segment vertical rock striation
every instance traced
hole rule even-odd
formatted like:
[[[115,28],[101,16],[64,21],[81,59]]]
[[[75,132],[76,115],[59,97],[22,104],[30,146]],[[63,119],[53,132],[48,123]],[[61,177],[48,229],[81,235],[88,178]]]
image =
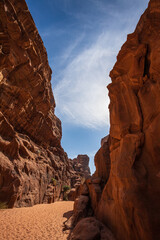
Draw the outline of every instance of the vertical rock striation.
[[[55,103],[51,87],[51,70],[48,63],[46,50],[40,37],[28,8],[24,0],[1,0],[0,3],[0,201],[7,203],[9,207],[31,206],[35,204],[44,202],[48,203],[52,202],[60,197],[61,189],[63,185],[70,185],[73,168],[60,144],[61,138],[61,123],[54,113]]]
[[[160,149],[160,144],[159,140],[160,130],[159,126],[160,118],[160,75],[159,71],[160,61],[160,2],[155,0],[151,0],[147,9],[141,18],[134,33],[129,35],[126,42],[122,47],[118,55],[116,64],[110,74],[112,82],[108,87],[109,91],[110,100],[110,151],[111,167],[109,179],[103,191],[101,199],[96,213],[99,218],[108,225],[120,240],[136,240],[143,239],[147,240],[160,239],[160,233],[159,229],[160,219],[160,210],[159,206],[160,198],[160,159],[159,155]]]
[[[95,194],[89,189],[89,196],[95,216],[106,225],[107,225],[114,234],[117,240],[156,240],[160,239],[160,209],[159,205],[160,201],[160,143],[159,139],[160,133],[160,56],[160,2],[157,0],[150,0],[148,7],[142,16],[134,32],[127,37],[127,41],[122,47],[118,55],[116,64],[110,74],[112,82],[108,87],[109,91],[110,103],[109,107],[110,113],[110,137],[102,140],[102,146],[95,157],[96,172],[92,178],[96,176],[100,178],[101,195]],[[72,231],[74,236],[72,239],[76,239],[76,231]],[[95,200],[98,195],[98,200],[94,205]]]

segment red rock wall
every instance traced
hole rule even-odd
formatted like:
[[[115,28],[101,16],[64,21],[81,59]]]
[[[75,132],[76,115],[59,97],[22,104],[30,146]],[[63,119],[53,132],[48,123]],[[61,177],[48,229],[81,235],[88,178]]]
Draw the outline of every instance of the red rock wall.
[[[160,209],[159,205],[160,201],[160,109],[160,15],[160,2],[157,0],[151,0],[149,4],[148,8],[142,16],[133,34],[128,35],[126,43],[122,47],[118,55],[116,64],[110,74],[112,82],[108,87],[110,100],[110,132],[109,147],[110,151],[109,155],[111,163],[109,178],[103,190],[99,204],[95,212],[96,216],[112,230],[118,240],[156,240],[160,239]],[[96,167],[101,169],[102,164],[101,160],[96,160]]]
[[[86,179],[90,177],[89,159],[88,155],[78,155],[76,159],[75,157],[72,162],[74,170],[78,173],[79,173],[81,177],[82,179],[82,177]]]
[[[64,183],[70,185],[70,172],[71,166],[66,155],[60,145],[61,135],[61,123],[54,113],[55,103],[51,87],[51,70],[48,63],[46,50],[40,37],[28,8],[24,0],[1,0],[0,3],[0,201],[7,202],[9,207],[30,206],[34,204],[46,202],[52,202],[60,197],[61,188]],[[53,186],[53,178],[57,179],[57,185]]]

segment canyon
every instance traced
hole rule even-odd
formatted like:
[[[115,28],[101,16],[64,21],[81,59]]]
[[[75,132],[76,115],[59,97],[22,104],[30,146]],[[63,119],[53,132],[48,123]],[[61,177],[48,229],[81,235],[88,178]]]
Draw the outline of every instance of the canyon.
[[[31,206],[42,203],[50,203],[63,198],[63,186],[67,185],[73,187],[76,183],[80,183],[83,174],[81,171],[89,171],[89,168],[86,170],[85,159],[89,164],[89,159],[82,156],[83,164],[79,163],[79,170],[75,170],[75,162],[69,159],[61,146],[62,129],[60,120],[55,115],[55,102],[51,86],[51,76],[52,72],[48,62],[47,53],[41,38],[26,4],[24,0],[7,0],[0,2],[0,99],[0,202],[5,202],[9,208],[16,207]]]
[[[41,203],[51,203],[62,198],[62,189],[65,184],[72,187],[70,198],[75,201],[74,206],[74,213],[65,223],[66,228],[72,230],[68,239],[75,240],[160,240],[160,209],[159,205],[160,199],[160,143],[159,139],[160,131],[159,123],[160,119],[160,73],[159,69],[160,63],[160,2],[156,0],[150,0],[148,7],[140,19],[134,32],[128,36],[118,55],[117,60],[110,75],[112,81],[108,86],[110,101],[109,109],[110,113],[110,134],[101,140],[101,147],[94,157],[96,169],[95,173],[90,177],[88,165],[89,160],[87,155],[79,155],[73,160],[69,159],[61,145],[62,130],[60,121],[55,115],[55,102],[51,87],[51,70],[49,66],[46,50],[26,4],[24,0],[2,0],[0,4],[0,124],[0,202],[7,202],[8,208],[32,206]]]

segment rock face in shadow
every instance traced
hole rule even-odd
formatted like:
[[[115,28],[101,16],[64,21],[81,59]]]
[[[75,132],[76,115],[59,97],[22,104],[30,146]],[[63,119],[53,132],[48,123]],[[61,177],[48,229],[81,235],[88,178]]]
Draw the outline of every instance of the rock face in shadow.
[[[90,178],[91,176],[89,165],[89,157],[86,155],[78,155],[76,159],[75,157],[72,161],[70,158],[70,162],[72,166],[73,170],[71,180],[71,186],[72,188],[68,195],[68,199],[71,201],[73,201],[80,195],[82,190],[81,185],[81,184],[85,182],[85,180]]]
[[[90,217],[88,218],[82,219],[82,220],[78,222],[78,223],[71,234],[70,239],[73,240],[94,240],[92,239],[99,240],[115,240],[114,236],[112,234],[109,229],[96,219],[94,217]]]
[[[109,91],[110,103],[109,107],[110,113],[110,135],[108,139],[103,139],[101,148],[98,152],[95,157],[96,172],[92,178],[96,176],[100,178],[99,191],[93,193],[93,183],[90,183],[89,192],[89,197],[94,213],[98,220],[102,221],[114,234],[117,240],[153,240],[160,239],[160,209],[159,205],[160,199],[160,143],[159,139],[160,133],[160,73],[159,69],[160,63],[160,2],[156,0],[151,0],[147,9],[142,16],[133,34],[128,35],[126,43],[122,47],[118,55],[116,64],[110,74],[112,82],[108,87]]]
[[[55,103],[51,87],[51,70],[48,63],[46,50],[40,37],[27,6],[24,0],[5,0],[0,2],[0,202],[5,202],[11,207],[31,206],[40,203],[50,203],[60,198],[62,187],[64,185],[71,185],[71,179],[75,174],[73,167],[67,157],[67,155],[62,148],[60,143],[61,139],[61,123],[54,113]]]
[[[152,0],[149,4],[148,8],[142,16],[138,24],[134,33],[129,35],[126,42],[122,47],[118,55],[116,64],[110,74],[112,82],[108,87],[111,102],[109,107],[110,111],[110,151],[111,167],[109,179],[103,191],[96,214],[98,218],[108,225],[120,240],[144,239],[148,240],[152,239],[160,239],[160,233],[159,229],[160,219],[160,210],[159,206],[160,198],[160,159],[159,155],[160,147],[159,137],[160,133],[160,129],[159,125],[160,119],[160,75],[159,71],[160,61],[160,5],[159,1]]]
[[[86,178],[90,178],[91,175],[89,165],[89,157],[86,155],[78,155],[76,159],[75,157],[72,161],[71,160],[73,168],[78,175],[79,175],[81,179],[83,178],[88,179]]]

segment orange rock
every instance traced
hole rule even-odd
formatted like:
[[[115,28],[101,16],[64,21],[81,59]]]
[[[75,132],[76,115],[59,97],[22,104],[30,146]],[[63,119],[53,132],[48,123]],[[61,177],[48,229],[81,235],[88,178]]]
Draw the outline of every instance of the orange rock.
[[[96,154],[94,160],[96,168],[96,170],[94,174],[95,177],[100,177],[101,179],[101,181],[104,185],[108,179],[110,171],[110,160],[109,143],[109,137],[108,137],[104,140],[103,138],[103,143],[101,147],[97,153]]]
[[[86,178],[84,179],[90,178],[90,174],[89,161],[89,157],[86,155],[78,155],[76,159],[75,157],[73,160],[73,167],[77,173],[79,172],[82,178]]]
[[[70,201],[74,201],[76,197],[76,189],[74,188],[72,188],[68,194],[68,200]]]
[[[112,82],[108,87],[110,100],[110,135],[108,141],[102,139],[102,145],[95,157],[96,172],[88,182],[90,203],[96,217],[106,225],[114,234],[117,240],[156,240],[160,239],[160,209],[159,205],[160,201],[160,143],[159,139],[160,133],[160,70],[159,72],[160,60],[160,1],[156,0],[150,0],[148,7],[142,16],[133,34],[128,35],[126,43],[122,47],[118,55],[116,64],[110,74]],[[80,232],[80,228],[84,228],[87,233],[91,226],[92,230],[92,223],[88,223],[86,228],[80,221],[73,232],[73,239],[85,239],[84,232]],[[92,182],[92,178],[97,177],[101,179],[100,183],[97,182],[96,188],[102,189],[101,193],[95,190],[95,183]],[[101,239],[97,229],[93,229],[93,237],[90,239]]]
[[[71,240],[115,240],[114,236],[112,234],[109,229],[93,217],[89,217],[91,218],[86,218],[78,222],[78,223],[71,234],[70,239]]]
[[[50,203],[61,198],[61,190],[64,184],[74,187],[77,181],[72,181],[76,175],[81,182],[81,171],[77,174],[60,144],[62,133],[60,120],[54,115],[55,103],[51,86],[51,70],[48,63],[46,50],[27,6],[24,0],[19,1],[11,0],[9,1],[0,1],[0,91],[0,184],[0,202],[5,202],[11,207],[31,206],[40,203]],[[56,180],[56,184],[53,184],[52,178]]]
[[[160,219],[160,209],[158,205],[160,201],[160,180],[159,175],[160,169],[159,154],[160,144],[158,140],[160,132],[159,123],[159,115],[160,111],[159,106],[160,87],[159,78],[159,51],[160,45],[159,41],[160,21],[160,6],[159,1],[151,0],[148,8],[142,16],[138,24],[134,33],[129,35],[126,42],[118,54],[117,61],[110,75],[112,79],[112,83],[108,87],[111,101],[110,106],[110,118],[111,122],[110,135],[110,152],[111,168],[108,181],[104,188],[103,192],[96,211],[96,216],[108,226],[116,236],[118,240],[137,240],[142,239],[149,240],[160,239],[160,233],[159,229]]]

